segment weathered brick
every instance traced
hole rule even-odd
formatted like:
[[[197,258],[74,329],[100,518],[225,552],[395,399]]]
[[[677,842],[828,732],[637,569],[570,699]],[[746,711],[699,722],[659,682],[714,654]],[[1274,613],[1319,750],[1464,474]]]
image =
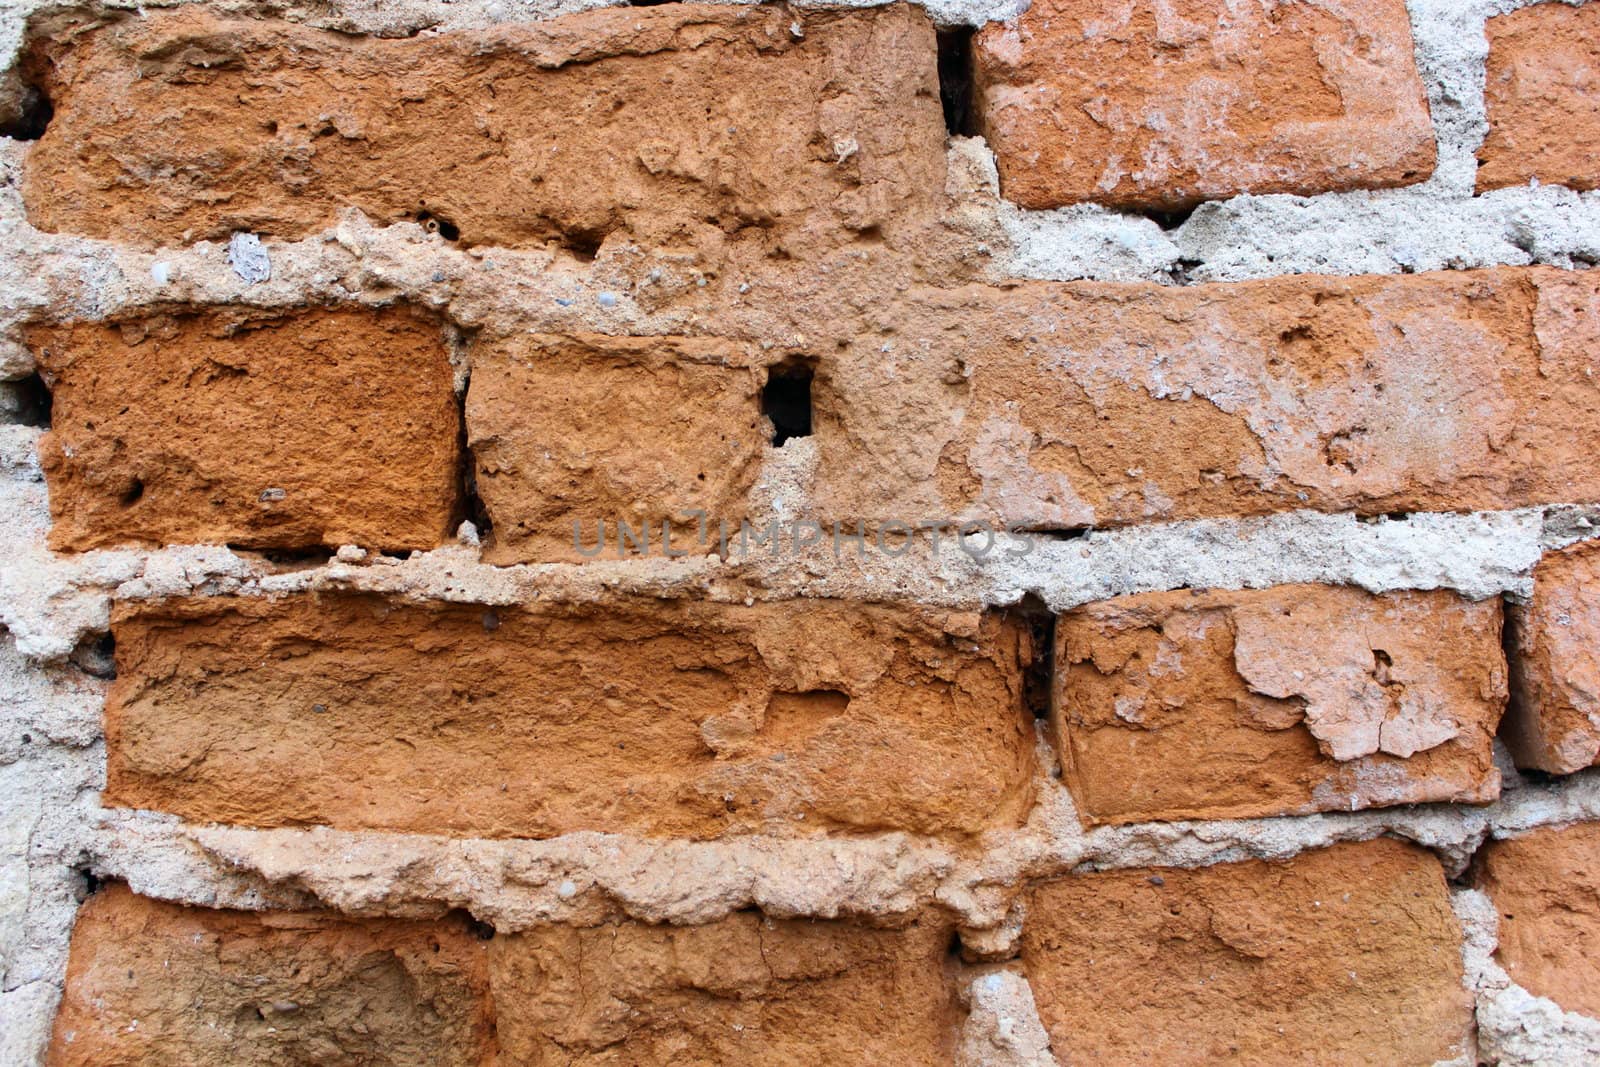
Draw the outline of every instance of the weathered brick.
[[[1426,1065],[1471,1053],[1472,1005],[1461,983],[1460,935],[1439,863],[1421,848],[1382,839],[1302,854],[1285,864],[1256,861],[1197,869],[1149,868],[1088,874],[1041,884],[1030,892],[1022,943],[1024,965],[1056,1058],[1065,1063],[1368,1063]]]
[[[997,618],[823,600],[739,605],[661,601],[516,609],[390,602],[375,597],[332,595],[277,600],[212,598],[120,609],[113,619],[119,674],[107,704],[108,804],[174,812],[194,820],[269,826],[309,824],[479,836],[549,836],[582,829],[702,838],[751,828],[781,833],[898,829],[959,836],[1018,821],[1029,800],[1032,721],[1023,708],[1019,629]]]
[[[952,1062],[956,1011],[944,971],[952,930],[926,918],[903,930],[866,928],[837,922],[781,921],[746,912],[700,927],[663,927],[624,923],[587,929],[555,928],[496,938],[491,947],[493,981],[499,1013],[498,1036],[504,1058],[519,1064],[619,1065],[685,1063],[752,1064],[798,1067],[820,1064],[938,1064]]]
[[[1435,167],[1436,148],[1403,0],[1297,0],[1274,4],[1238,4],[1222,0],[1185,0],[1156,4],[1119,0],[1036,0],[1018,19],[989,25],[977,35],[975,53],[981,130],[996,153],[1003,196],[1027,208],[1050,208],[1087,200],[1140,209],[1177,209],[1241,193],[1313,193],[1408,184],[1425,180]]]
[[[1543,828],[1516,838],[1489,842],[1475,859],[1474,884],[1491,898],[1499,915],[1498,959],[1512,979],[1536,995],[1547,997],[1569,1011],[1600,1018],[1600,824],[1586,823],[1561,829]]]
[[[1369,514],[1486,509],[1600,499],[1600,465],[1582,442],[1600,435],[1600,281],[1570,271],[1505,269],[1390,277],[1294,277],[1190,287],[1088,283],[923,290],[895,314],[888,351],[880,337],[818,345],[814,359],[814,467],[804,474],[804,517],[852,528],[948,517],[1050,529],[1313,510]],[[762,366],[793,354],[752,353],[744,342],[706,338],[629,339],[585,336],[480,341],[468,418],[486,501],[497,526],[495,562],[573,558],[572,520],[586,522],[584,544],[592,550],[600,511],[613,523],[605,555],[615,556],[615,520],[653,524],[652,553],[661,555],[659,522],[689,505],[737,527],[766,445],[758,392]],[[674,532],[675,547],[702,550],[687,518]],[[561,390],[594,402],[566,405]],[[624,417],[593,418],[601,404]]]
[[[1225,818],[1342,810],[1427,801],[1487,802],[1498,795],[1500,776],[1492,761],[1492,741],[1507,696],[1499,601],[1471,603],[1448,591],[1390,593],[1379,597],[1351,587],[1285,586],[1241,592],[1180,591],[1124,597],[1076,609],[1058,620],[1053,721],[1062,752],[1065,779],[1086,821],[1120,823],[1151,819]]]
[[[1566,549],[1546,554],[1534,571],[1534,592],[1528,603],[1509,606],[1511,701],[1503,735],[1518,767],[1565,775],[1600,762],[1600,543],[1581,542]]]
[[[53,390],[53,424],[39,448],[50,491],[52,548],[80,550],[128,542],[225,542],[251,548],[298,548],[352,543],[394,549],[434,547],[447,537],[460,511],[460,417],[441,323],[408,310],[309,310],[281,316],[229,310],[166,316],[119,323],[82,323],[31,329],[27,337]]]
[[[358,38],[287,23],[230,18],[195,9],[108,20],[100,27],[42,34],[32,70],[55,106],[54,118],[27,160],[23,194],[31,222],[43,229],[137,242],[215,239],[237,229],[291,238],[330,226],[342,208],[355,207],[382,223],[423,217],[450,224],[467,244],[527,245],[555,241],[588,254],[613,232],[647,243],[685,243],[742,229],[777,253],[797,254],[859,235],[890,241],[923,218],[943,189],[944,147],[932,25],[923,13],[903,5],[863,12],[799,13],[780,8],[674,4],[655,10],[611,9],[492,30],[427,35],[401,40]]]
[[[461,922],[355,921],[320,913],[252,913],[191,908],[140,898],[117,884],[92,897],[80,910],[73,934],[65,995],[56,1021],[49,1062],[54,1067],[198,1067],[326,1063],[475,1065],[492,1063],[494,1037],[485,946]]]
[[[563,337],[522,335],[476,346],[466,416],[479,493],[493,523],[494,541],[487,558],[496,563],[573,558],[595,551],[606,557],[636,550],[634,541],[624,545],[616,524],[626,521],[632,534],[646,528],[650,553],[663,554],[663,523],[671,529],[672,551],[704,553],[717,540],[716,523],[725,519],[737,530],[772,428],[761,415],[760,395],[765,376],[745,346],[723,341],[680,338]],[[687,511],[704,511],[707,529]]]
[[[1532,180],[1586,190],[1600,188],[1600,40],[1600,6],[1545,2],[1487,20],[1486,30],[1489,41],[1485,93],[1490,130],[1479,153],[1478,186],[1480,191],[1525,184]]]
[[[1600,438],[1600,285],[1592,274],[1540,269],[1356,278],[1301,276],[1238,284],[1172,288],[1110,285],[1026,286],[1000,299],[968,289],[939,298],[940,342],[961,364],[960,423],[927,424],[914,458],[895,453],[892,467],[848,452],[833,465],[823,437],[819,498],[874,514],[911,511],[903,502],[937,483],[945,508],[1035,527],[1077,527],[1310,509],[1375,514],[1424,510],[1453,511],[1600,499],[1600,464],[1586,442]],[[910,418],[946,386],[931,382],[903,404]],[[869,386],[846,383],[845,408],[872,402]]]

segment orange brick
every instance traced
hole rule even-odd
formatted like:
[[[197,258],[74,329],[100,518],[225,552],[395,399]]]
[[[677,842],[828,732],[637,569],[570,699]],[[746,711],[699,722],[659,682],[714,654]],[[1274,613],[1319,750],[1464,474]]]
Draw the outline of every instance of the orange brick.
[[[1519,837],[1488,843],[1475,860],[1474,883],[1491,898],[1500,917],[1497,957],[1512,979],[1535,995],[1547,997],[1569,1011],[1600,1018],[1600,824],[1586,823],[1562,829],[1544,828]]]
[[[1480,191],[1525,184],[1531,180],[1583,190],[1600,189],[1600,24],[1600,6],[1543,3],[1487,20],[1489,44],[1485,91],[1490,130],[1479,153],[1478,187]]]
[[[721,341],[679,338],[523,337],[482,343],[475,351],[466,413],[479,493],[493,523],[494,537],[488,560],[501,563],[580,558],[591,551],[610,559],[636,545],[624,545],[616,524],[628,522],[631,536],[646,528],[650,553],[709,551],[717,543],[719,519],[737,530],[772,430],[761,414],[761,390],[766,377],[743,346]],[[663,524],[670,530],[671,546],[662,545]],[[704,512],[706,528],[688,512]]]
[[[465,1067],[493,1062],[494,1032],[485,946],[460,922],[354,921],[319,913],[252,913],[191,908],[139,898],[118,884],[94,896],[80,909],[73,935],[65,990],[48,1059],[50,1067],[202,1067],[299,1063],[450,1064]]]
[[[1107,4],[1100,0],[1037,0],[1014,22],[989,24],[977,36],[975,51],[981,130],[996,153],[1003,196],[1026,208],[1046,208],[1090,200],[1124,208],[1172,210],[1241,193],[1307,193],[1411,184],[1428,178],[1435,166],[1436,148],[1403,0],[1303,0],[1267,5],[1208,0]]]
[[[748,1064],[801,1067],[824,1063],[868,1067],[885,1064],[932,1065],[952,1062],[957,1011],[945,970],[952,929],[926,918],[902,930],[868,928],[838,922],[780,921],[745,911],[704,926],[666,927],[622,923],[585,929],[552,928],[495,939],[491,951],[502,1055],[518,1064],[618,1065],[686,1063]]]
[[[230,543],[248,548],[300,548],[354,543],[385,549],[434,548],[447,537],[460,512],[460,415],[440,322],[408,310],[311,310],[285,315],[217,310],[109,324],[87,323],[30,329],[28,339],[53,390],[53,428],[40,442],[41,461],[49,486],[52,548],[79,550],[131,542]]]
[[[1548,553],[1534,570],[1534,592],[1529,603],[1510,605],[1508,617],[1511,636],[1510,661],[1513,698],[1503,734],[1518,766],[1563,775],[1600,763],[1600,543],[1582,542],[1563,550]]]
[[[1600,438],[1600,282],[1590,273],[1540,269],[1353,278],[1298,276],[1246,283],[1179,288],[1098,284],[1021,287],[1001,298],[967,289],[941,296],[936,313],[948,328],[940,342],[965,367],[958,426],[930,427],[918,460],[936,466],[945,509],[1048,529],[1299,510],[1384,512],[1451,511],[1600,500],[1600,464],[1588,442]],[[846,501],[869,513],[912,510],[900,502],[928,482],[923,466],[897,455],[892,475],[916,482],[907,486],[852,474],[853,453],[834,464],[821,436],[820,497],[840,511]],[[946,386],[927,386],[924,404]],[[849,390],[841,401],[848,409],[859,401]]]
[[[793,255],[866,236],[891,242],[924,219],[944,187],[944,132],[938,97],[934,30],[925,14],[903,5],[871,11],[800,13],[778,8],[674,4],[654,9],[601,10],[492,30],[423,35],[401,40],[354,37],[286,22],[233,18],[193,9],[112,20],[102,29],[41,33],[32,71],[55,105],[54,119],[27,159],[23,194],[30,221],[42,229],[136,242],[192,241],[247,230],[289,239],[326,228],[351,206],[383,223],[424,218],[455,229],[466,244],[534,245],[552,241],[589,255],[612,233],[644,243],[685,245],[737,231]]]
[[[1124,597],[1076,609],[1058,620],[1054,717],[1067,782],[1086,821],[1122,823],[1153,819],[1226,818],[1341,810],[1430,801],[1486,802],[1498,796],[1500,779],[1492,758],[1492,741],[1507,696],[1499,601],[1470,603],[1447,591],[1371,594],[1349,587],[1287,586],[1242,592],[1181,591]]]
[[[119,673],[106,710],[109,805],[164,810],[195,820],[266,826],[305,825],[465,835],[547,837],[580,829],[700,838],[756,829],[783,834],[891,830],[961,835],[1019,822],[1030,798],[1033,721],[1023,708],[1020,633],[996,617],[954,616],[907,607],[817,600],[736,605],[651,601],[522,609],[392,602],[375,597],[334,595],[281,600],[210,598],[120,609],[113,619]]]
[[[1302,854],[1287,863],[1246,862],[1199,869],[1147,868],[1080,875],[1038,885],[1030,893],[1022,942],[1023,962],[1056,1058],[1065,1063],[1368,1063],[1426,1065],[1472,1053],[1472,1003],[1462,986],[1460,936],[1439,862],[1421,848],[1386,839]]]

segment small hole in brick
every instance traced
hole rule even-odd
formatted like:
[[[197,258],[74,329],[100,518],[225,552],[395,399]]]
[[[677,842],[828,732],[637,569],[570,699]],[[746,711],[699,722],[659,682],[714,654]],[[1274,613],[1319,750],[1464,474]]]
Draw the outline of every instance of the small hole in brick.
[[[628,0],[628,6],[660,6],[669,3],[674,2],[674,0]]]
[[[52,410],[52,394],[38,374],[34,374],[15,382],[0,384],[8,393],[9,420],[0,419],[27,426],[49,428],[51,424]]]
[[[87,635],[80,640],[69,656],[69,661],[81,670],[94,677],[110,680],[116,678],[115,655],[115,640],[110,632]]]
[[[812,385],[815,371],[807,363],[789,363],[770,368],[767,382],[762,391],[762,412],[773,426],[772,445],[779,448],[790,439],[808,437],[812,432]]]
[[[973,70],[972,40],[974,31],[969,26],[937,32],[937,63],[941,102],[944,114],[947,133],[953,136],[974,136],[978,134],[976,98]]]
[[[480,940],[488,941],[494,938],[497,932],[495,927],[490,923],[478,919],[465,909],[456,908],[447,913],[447,918],[460,923],[467,931]]]
[[[435,216],[428,212],[424,211],[416,214],[416,221],[429,233],[436,233],[448,241],[457,241],[460,237],[460,231],[458,226],[446,219]]]
[[[145,491],[145,486],[142,480],[135,477],[124,491],[120,499],[122,507],[131,507],[141,499]]]
[[[574,231],[565,235],[563,245],[569,253],[582,262],[594,262],[608,234],[602,231]]]
[[[1170,231],[1175,230],[1184,225],[1193,215],[1195,208],[1191,207],[1186,209],[1167,211],[1151,211],[1145,212],[1145,216],[1158,224],[1163,231]]]
[[[41,139],[53,116],[53,106],[44,92],[36,87],[29,86],[25,89],[17,117],[0,125],[0,135],[19,140],[31,141]]]
[[[86,857],[81,858],[78,865],[73,868],[73,873],[78,884],[76,888],[80,902],[99,892],[104,887],[104,880],[93,872]]]
[[[1068,528],[1050,529],[1030,531],[1033,535],[1056,541],[1066,541],[1082,539],[1087,536],[1093,531],[1093,527],[1066,527]]]

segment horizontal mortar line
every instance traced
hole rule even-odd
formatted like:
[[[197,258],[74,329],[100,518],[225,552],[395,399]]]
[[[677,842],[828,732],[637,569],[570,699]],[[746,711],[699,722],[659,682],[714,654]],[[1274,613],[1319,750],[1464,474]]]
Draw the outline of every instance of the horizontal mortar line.
[[[1146,823],[1086,830],[1047,796],[1027,828],[985,833],[981,852],[901,832],[846,837],[789,838],[758,835],[703,841],[585,832],[539,840],[466,838],[325,828],[265,829],[187,823],[176,817],[147,811],[101,809],[90,814],[85,850],[96,876],[126,880],[139,893],[180,902],[250,909],[322,907],[360,915],[418,915],[462,907],[509,931],[546,922],[585,922],[611,906],[642,922],[705,922],[752,904],[775,915],[826,917],[907,914],[938,902],[974,929],[998,926],[1023,883],[1093,870],[1201,866],[1252,859],[1282,859],[1341,842],[1395,836],[1432,850],[1457,875],[1484,840],[1518,836],[1537,828],[1600,820],[1599,768],[1545,784],[1518,784],[1486,807],[1438,804],[1252,819]],[[696,871],[696,895],[685,898],[672,874]],[[798,870],[808,872],[803,900],[787,890]]]
[[[47,321],[52,306],[67,308],[71,321],[103,321],[146,309],[227,304],[277,310],[324,302],[393,303],[397,298],[430,307],[469,326],[486,317],[504,322],[573,321],[605,310],[610,321],[636,329],[653,318],[686,318],[699,307],[674,297],[660,314],[637,307],[639,297],[652,298],[648,287],[629,286],[604,263],[586,263],[569,254],[538,247],[454,246],[408,221],[376,226],[365,218],[353,236],[347,221],[298,239],[266,241],[273,273],[267,282],[246,283],[228,267],[227,243],[203,241],[192,245],[144,249],[93,238],[35,231],[16,215],[18,224],[0,245],[0,259],[10,258],[20,274],[102,288],[110,276],[119,284],[115,300],[66,298],[9,309],[16,321]],[[1160,232],[1153,222],[1104,208],[1086,216],[1069,210],[1023,211],[1004,204],[1000,213],[1015,242],[1000,258],[1010,269],[992,268],[989,285],[1020,281],[1157,283],[1169,288],[1238,284],[1303,276],[1396,276],[1408,273],[1398,262],[1376,271],[1358,259],[1321,261],[1307,269],[1245,270],[1213,280],[1203,277],[1209,264],[1227,268],[1214,259],[1192,260],[1174,243],[1171,265],[1183,260],[1198,277],[1180,283],[1163,276],[1129,277],[1122,261],[1086,268],[1074,253],[1049,254],[1052,244],[1080,245],[1075,236],[1100,232],[1107,223]],[[1308,207],[1354,196],[1346,192],[1308,197],[1241,197],[1213,202],[1221,212],[1246,199],[1257,206],[1282,202],[1280,209],[1260,209],[1267,221],[1257,226],[1223,225],[1228,238],[1213,243],[1289,249],[1304,240],[1291,221]],[[1540,266],[1584,272],[1595,264],[1568,265],[1532,255],[1507,241],[1504,255],[1464,265],[1457,256],[1417,273]],[[1335,232],[1344,220],[1355,233],[1367,233],[1380,217],[1410,228],[1420,224],[1402,207],[1376,211],[1366,202],[1351,205],[1345,220],[1335,216],[1318,220],[1323,232]],[[1506,204],[1503,223],[1570,222],[1570,204]],[[1600,193],[1576,194],[1596,218],[1584,247],[1600,246]],[[1439,200],[1434,206],[1445,211],[1480,206],[1481,197]],[[470,316],[453,314],[452,304],[489,308]],[[550,306],[540,310],[527,306],[528,296],[548,296]],[[617,298],[617,304],[602,307],[598,299],[603,291]],[[151,271],[160,264],[169,280],[159,284]],[[342,284],[351,273],[360,275],[354,289]],[[95,270],[76,269],[87,261]]]
[[[1069,540],[1041,539],[1028,557],[1006,559],[998,551],[981,563],[946,540],[936,556],[925,544],[917,555],[859,558],[847,543],[837,559],[826,543],[799,555],[724,561],[715,556],[500,565],[483,563],[478,548],[453,544],[399,559],[370,554],[366,563],[346,563],[335,557],[313,568],[283,571],[219,545],[100,549],[76,555],[53,554],[42,545],[43,530],[7,546],[11,575],[0,573],[0,617],[25,655],[41,660],[66,655],[116,601],[152,600],[174,595],[255,596],[331,591],[375,593],[408,599],[502,606],[603,601],[606,597],[631,594],[732,603],[810,598],[855,599],[964,610],[1010,605],[1032,592],[1056,612],[1121,595],[1184,588],[1238,589],[1301,583],[1352,585],[1375,593],[1450,588],[1471,599],[1532,593],[1531,571],[1544,551],[1600,536],[1600,506],[1553,505],[1477,513],[1424,513],[1365,521],[1351,513],[1298,512],[1247,519],[1204,519],[1097,530]],[[81,610],[62,610],[75,600]]]

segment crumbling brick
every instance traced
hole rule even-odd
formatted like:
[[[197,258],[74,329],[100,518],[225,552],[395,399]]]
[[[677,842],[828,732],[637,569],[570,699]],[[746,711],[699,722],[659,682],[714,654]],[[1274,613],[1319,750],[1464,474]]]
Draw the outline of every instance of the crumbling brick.
[[[1354,588],[1286,586],[1237,592],[1187,590],[1130,596],[1074,609],[1058,621],[1053,723],[1063,751],[1066,781],[1086,821],[1120,823],[1154,819],[1235,818],[1435,801],[1485,802],[1498,796],[1500,779],[1490,749],[1507,696],[1499,601],[1472,603],[1445,591],[1372,594]]]

